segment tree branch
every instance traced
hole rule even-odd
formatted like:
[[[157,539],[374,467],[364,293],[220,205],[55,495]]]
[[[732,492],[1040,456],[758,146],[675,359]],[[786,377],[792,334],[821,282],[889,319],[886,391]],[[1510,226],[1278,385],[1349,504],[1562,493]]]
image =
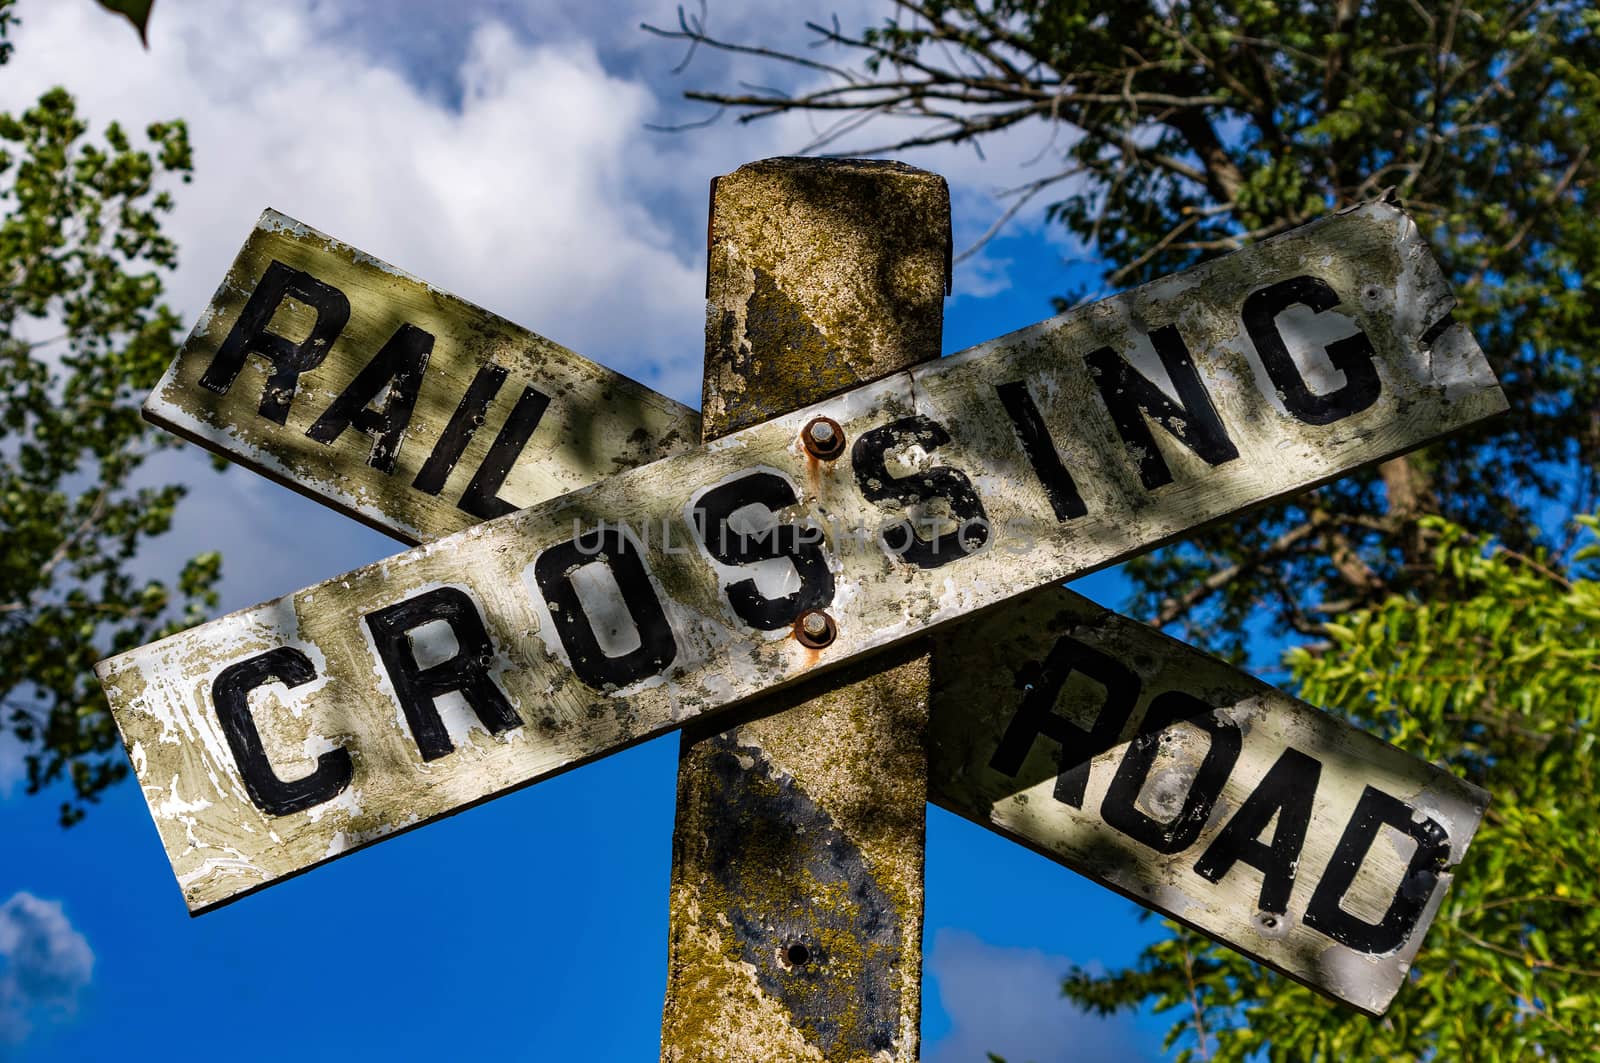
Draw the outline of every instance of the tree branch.
[[[1173,622],[1206,598],[1224,588],[1239,578],[1255,571],[1269,561],[1282,556],[1314,533],[1331,518],[1314,515],[1312,519],[1281,534],[1265,547],[1244,560],[1214,572],[1194,588],[1177,597],[1164,600],[1155,617],[1149,622],[1151,626],[1159,628]]]

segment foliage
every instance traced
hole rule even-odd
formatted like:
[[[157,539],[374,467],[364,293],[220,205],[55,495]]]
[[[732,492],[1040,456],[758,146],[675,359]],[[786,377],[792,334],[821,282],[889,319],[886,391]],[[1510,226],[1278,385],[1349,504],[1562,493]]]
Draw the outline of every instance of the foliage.
[[[141,42],[148,44],[147,36],[148,24],[154,0],[96,0],[100,5],[108,11],[119,14],[126,18],[139,33]]]
[[[804,92],[757,87],[686,94],[739,113],[741,122],[798,110],[829,122],[810,148],[823,150],[872,121],[889,122],[885,151],[945,143],[981,145],[1006,130],[1049,127],[1052,135],[1036,175],[1012,190],[1013,208],[1038,195],[1055,197],[1049,214],[1104,263],[1109,288],[1142,282],[1274,234],[1392,186],[1430,239],[1460,298],[1454,317],[1473,328],[1505,386],[1513,410],[1501,420],[1134,562],[1126,568],[1138,588],[1133,610],[1218,649],[1239,653],[1254,619],[1315,636],[1329,618],[1432,581],[1417,533],[1417,518],[1436,513],[1521,547],[1532,545],[1531,509],[1553,497],[1566,512],[1586,510],[1595,496],[1600,437],[1600,228],[1592,224],[1597,167],[1590,150],[1600,132],[1600,13],[1581,2],[1451,4],[1245,0],[1146,0],[1110,5],[1074,0],[898,0],[884,23],[857,32],[811,23],[823,48],[798,55],[711,36],[705,19],[680,14],[680,29],[657,34],[786,63],[805,80]]]
[[[1008,214],[1034,199],[1106,268],[1102,293],[1184,268],[1392,188],[1429,238],[1459,298],[1453,316],[1473,329],[1504,385],[1512,410],[1502,419],[1130,563],[1136,613],[1237,658],[1262,627],[1317,639],[1289,659],[1303,693],[1418,754],[1486,784],[1496,800],[1393,1014],[1377,1022],[1353,1016],[1174,925],[1134,969],[1102,978],[1075,971],[1064,988],[1081,1005],[1106,1010],[1147,1002],[1176,1013],[1172,1044],[1183,1058],[1591,1059],[1600,1031],[1585,941],[1594,940],[1595,796],[1586,766],[1598,697],[1595,577],[1567,573],[1573,541],[1538,515],[1591,511],[1600,480],[1600,228],[1593,224],[1600,118],[1600,14],[1587,2],[1307,0],[897,0],[883,22],[854,32],[835,22],[809,24],[820,46],[801,54],[713,35],[704,6],[663,36],[788,67],[794,85],[688,92],[745,122],[800,111],[825,124],[809,150],[828,150],[875,122],[889,133],[879,151],[986,142],[1009,130],[1049,130],[1037,167],[1010,191]],[[1487,554],[1461,528],[1500,545]]]
[[[1488,789],[1493,799],[1483,826],[1458,871],[1396,1009],[1378,1022],[1335,1009],[1309,990],[1289,984],[1230,951],[1174,926],[1172,936],[1146,949],[1137,967],[1101,978],[1073,971],[1063,989],[1078,1004],[1104,1012],[1146,1001],[1180,1016],[1173,1032],[1189,1052],[1215,1059],[1589,1060],[1600,1041],[1600,969],[1591,956],[1600,934],[1600,905],[1592,886],[1600,875],[1600,804],[1595,801],[1594,749],[1600,729],[1600,545],[1587,544],[1571,577],[1554,569],[1548,556],[1485,546],[1457,526],[1430,516],[1421,523],[1433,546],[1435,572],[1455,593],[1427,603],[1399,596],[1333,624],[1330,652],[1291,651],[1288,660],[1306,697],[1342,709],[1359,725]],[[1592,532],[1600,528],[1600,517],[1578,518]]]
[[[175,355],[179,321],[162,302],[160,271],[174,266],[175,246],[161,231],[160,216],[173,207],[170,193],[158,187],[166,177],[188,178],[192,163],[185,127],[178,122],[152,124],[145,149],[114,123],[93,139],[68,92],[57,87],[20,115],[0,114],[0,441],[0,683],[0,719],[24,745],[31,793],[66,776],[75,796],[61,807],[64,824],[81,817],[84,804],[128,772],[125,755],[91,667],[97,659],[199,619],[199,610],[214,603],[221,558],[211,553],[188,562],[174,588],[134,578],[131,566],[143,542],[168,530],[182,487],[139,485],[134,474],[152,451],[166,444],[139,418],[138,403]],[[0,3],[0,33],[10,18]]]

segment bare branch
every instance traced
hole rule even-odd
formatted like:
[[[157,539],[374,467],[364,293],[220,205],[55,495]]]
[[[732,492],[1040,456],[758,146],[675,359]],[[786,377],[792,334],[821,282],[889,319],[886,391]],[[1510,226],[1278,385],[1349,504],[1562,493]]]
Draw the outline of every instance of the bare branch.
[[[1159,628],[1173,622],[1202,601],[1221,590],[1241,577],[1260,568],[1268,561],[1283,556],[1318,530],[1328,519],[1325,515],[1320,518],[1314,515],[1311,520],[1291,528],[1277,537],[1268,545],[1245,560],[1215,571],[1198,585],[1180,596],[1163,601],[1150,625]]]
[[[688,41],[692,46],[701,44],[723,51],[760,57],[829,74],[854,83],[860,79],[852,72],[842,68],[810,60],[798,55],[760,46],[743,45],[710,37],[702,28],[693,27],[685,20],[680,6],[680,29],[675,31],[663,29],[647,23],[640,23],[640,30],[665,39]]]
[[[1112,287],[1120,286],[1124,280],[1168,247],[1177,237],[1199,222],[1200,218],[1197,214],[1191,214],[1171,229],[1160,240],[1127,264],[1114,271],[1108,278],[1108,282]]]
[[[953,257],[952,264],[959,264],[975,254],[993,238],[1025,206],[1040,192],[1054,183],[1085,172],[1085,167],[1079,166],[1063,170],[1020,187],[1001,193],[1001,197],[1012,197],[1013,201],[1007,208],[972,245]]]
[[[1543,212],[1560,201],[1565,195],[1579,170],[1587,159],[1590,149],[1590,144],[1584,144],[1575,155],[1571,162],[1543,202],[1535,205],[1528,213],[1515,233],[1500,247],[1501,253],[1508,253],[1516,249],[1529,234],[1533,226]]]

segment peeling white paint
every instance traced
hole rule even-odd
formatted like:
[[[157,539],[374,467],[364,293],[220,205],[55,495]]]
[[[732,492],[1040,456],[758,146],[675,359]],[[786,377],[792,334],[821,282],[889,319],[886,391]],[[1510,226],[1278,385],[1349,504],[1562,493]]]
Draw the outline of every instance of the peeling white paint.
[[[929,767],[930,801],[1005,834],[1339,1000],[1381,1014],[1399,988],[1450,879],[1441,875],[1414,930],[1398,950],[1375,957],[1338,943],[1304,923],[1304,911],[1365,788],[1371,786],[1412,805],[1414,821],[1426,815],[1444,828],[1450,842],[1450,868],[1460,860],[1484,813],[1484,792],[1222,662],[1058,587],[970,621],[935,640]],[[1177,852],[1163,853],[1109,825],[1101,811],[1132,738],[1153,701],[1167,691],[1186,691],[1239,728],[1241,751],[1194,841]],[[1033,674],[1064,635],[1105,654],[1140,676],[1140,692],[1116,742],[1092,759],[1081,807],[1055,797],[1060,744],[1045,736],[1035,737],[1017,775],[1005,774],[991,762],[1022,704],[1023,690],[996,677]],[[1240,861],[1215,883],[1197,872],[1196,864],[1275,763],[1291,748],[1319,762],[1312,817],[1285,913],[1261,912],[1262,872]],[[1186,723],[1170,729],[1139,794],[1144,812],[1159,822],[1172,823],[1212,742],[1198,728]],[[1386,827],[1379,832],[1339,907],[1375,924],[1397,891],[1415,843]],[[1106,689],[1091,679],[1064,682],[1050,712],[1086,731],[1105,710]],[[1182,789],[1158,802],[1147,801],[1153,785]]]
[[[1142,289],[849,392],[787,416],[464,531],[300,593],[220,620],[103,663],[100,670],[124,735],[144,751],[141,784],[173,776],[211,781],[211,807],[174,818],[152,808],[191,907],[200,909],[356,846],[889,645],[1031,590],[1122,559],[1205,522],[1282,496],[1480,419],[1504,407],[1484,360],[1463,329],[1449,360],[1419,358],[1416,335],[1382,314],[1351,310],[1373,341],[1385,385],[1383,400],[1342,422],[1319,428],[1295,422],[1264,393],[1236,319],[1243,296],[1322,259],[1344,306],[1362,305],[1350,279],[1412,268],[1430,299],[1443,281],[1409,258],[1403,214],[1378,205],[1309,226],[1202,268],[1160,289]],[[574,522],[678,520],[694,491],[754,468],[774,468],[811,496],[783,518],[871,526],[904,515],[865,501],[844,457],[814,478],[793,444],[800,427],[815,415],[833,416],[851,439],[914,410],[940,421],[953,437],[929,462],[973,474],[991,523],[1029,544],[1021,554],[991,546],[937,569],[916,569],[875,550],[836,552],[838,640],[821,652],[733,624],[721,604],[719,575],[699,553],[639,544],[679,648],[672,668],[616,691],[591,691],[574,677],[528,568],[539,551],[572,537]],[[469,586],[497,645],[494,676],[527,724],[489,741],[467,721],[456,719],[457,752],[422,765],[361,620],[365,614],[433,586]],[[1112,340],[1124,351],[1141,342],[1129,321],[1156,321],[1157,293],[1182,291],[1192,356],[1241,455],[1214,469],[1155,428],[1154,435],[1174,482],[1147,492],[1080,360],[1089,349]],[[270,819],[250,805],[209,701],[210,683],[222,668],[271,646],[299,645],[317,665],[316,683],[274,695],[301,708],[271,722],[295,750],[317,735],[350,749],[357,759],[349,806]],[[1062,524],[1049,509],[992,387],[1007,380],[1026,380],[1061,456],[1077,480],[1090,514]],[[357,513],[357,497],[388,508],[377,518],[396,528],[404,494],[351,491],[340,505]],[[223,846],[247,852],[252,877],[189,851]],[[338,476],[366,457],[365,437],[328,459]],[[228,416],[254,417],[250,389],[237,387]],[[612,471],[606,460],[571,472],[576,482],[592,482]],[[992,664],[973,670],[987,684],[1000,682]],[[1006,803],[1038,817],[1040,801]],[[624,438],[639,421],[615,423]]]
[[[264,214],[173,363],[145,403],[144,415],[152,421],[409,543],[467,527],[479,519],[456,504],[518,395],[529,385],[552,398],[519,462],[515,463],[498,494],[519,506],[558,496],[607,473],[682,449],[699,436],[699,416],[682,405],[269,208]],[[319,366],[301,375],[285,426],[257,416],[265,360],[253,354],[223,396],[200,387],[198,381],[233,328],[268,263],[277,260],[344,291],[351,317]],[[391,335],[399,318],[436,337],[427,372],[392,475],[367,464],[372,440],[350,428],[331,446],[308,439],[306,429]],[[417,489],[412,484],[478,369],[492,360],[508,372],[482,423],[437,495]]]

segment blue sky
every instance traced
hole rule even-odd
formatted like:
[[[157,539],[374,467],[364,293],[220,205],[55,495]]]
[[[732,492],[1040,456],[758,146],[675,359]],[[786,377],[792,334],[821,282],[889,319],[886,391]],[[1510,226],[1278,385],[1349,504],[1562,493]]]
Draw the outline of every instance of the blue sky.
[[[679,50],[639,32],[639,21],[673,22],[673,4],[654,0],[588,5],[460,0],[454,3],[157,3],[149,52],[87,0],[22,0],[16,58],[0,82],[0,109],[19,109],[58,80],[77,93],[89,118],[143,124],[179,114],[192,123],[198,172],[170,226],[184,254],[170,291],[186,318],[199,311],[261,209],[270,205],[693,404],[701,362],[706,181],[745,161],[801,149],[816,131],[801,118],[667,135],[643,127],[693,116],[676,97],[690,82],[724,83],[755,71],[707,54],[674,78]],[[665,973],[667,880],[677,739],[668,736],[365,851],[199,919],[189,919],[138,790],[125,784],[70,832],[55,826],[55,800],[23,794],[14,746],[0,748],[0,1059],[150,1058],[199,1049],[237,1059],[473,1054],[496,1058],[631,1060],[655,1058]],[[1152,932],[1129,902],[988,832],[929,809],[924,1059],[980,1063],[990,1049],[1017,1063],[1155,1058],[1164,1021],[1083,1017],[1058,1000],[1056,982],[1070,964],[1126,964]],[[287,592],[399,550],[391,541],[241,470],[216,477],[204,456],[187,447],[162,458],[155,474],[193,484],[176,529],[140,562],[153,574],[171,574],[184,556],[220,546],[226,554],[223,612]],[[947,311],[946,350],[956,350],[1050,315],[1049,297],[1084,281],[1083,263],[1032,212],[960,269]],[[1002,209],[994,190],[1027,179],[1047,133],[1024,129],[989,147],[986,161],[955,149],[906,157],[951,179],[958,246],[982,232]],[[802,17],[778,2],[713,6],[713,26],[726,34],[800,43]],[[1114,606],[1123,592],[1113,572],[1078,588]],[[847,26],[874,17],[874,2],[834,5]],[[289,528],[310,553],[281,550]]]

